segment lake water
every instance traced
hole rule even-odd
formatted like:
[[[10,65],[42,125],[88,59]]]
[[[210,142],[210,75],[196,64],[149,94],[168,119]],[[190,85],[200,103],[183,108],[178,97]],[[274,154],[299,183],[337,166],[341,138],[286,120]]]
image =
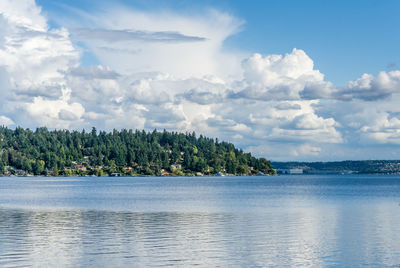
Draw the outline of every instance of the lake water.
[[[0,267],[332,267],[400,267],[400,176],[349,175],[337,176],[333,175],[303,176],[168,178],[164,177],[128,178],[58,178],[38,177],[18,178],[14,177],[0,178]]]

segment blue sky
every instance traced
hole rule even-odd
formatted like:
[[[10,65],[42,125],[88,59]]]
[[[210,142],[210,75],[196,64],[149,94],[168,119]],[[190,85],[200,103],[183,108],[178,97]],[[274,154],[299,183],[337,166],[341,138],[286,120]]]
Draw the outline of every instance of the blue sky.
[[[0,124],[13,126],[79,129],[93,126],[107,130],[115,128],[162,129],[181,131],[193,131],[233,142],[243,149],[274,160],[400,159],[400,154],[395,149],[400,143],[400,109],[397,104],[400,100],[400,36],[399,1],[281,1],[145,1],[5,0],[0,3],[0,73],[1,97]]]
[[[400,20],[399,16],[400,2],[395,0],[386,0],[320,1],[316,0],[302,1],[284,0],[250,1],[133,1],[112,1],[142,10],[171,10],[184,13],[195,14],[200,10],[215,9],[230,13],[245,22],[238,33],[228,38],[223,45],[228,49],[237,49],[264,54],[283,54],[295,47],[305,50],[316,63],[316,67],[324,73],[331,82],[343,85],[348,81],[366,72],[375,73],[385,69],[392,69],[400,64],[400,56],[398,52],[400,45]],[[37,1],[49,14],[49,18],[70,12],[65,6],[86,10],[94,9],[93,1],[51,1],[42,0]],[[107,8],[110,4],[103,0],[103,7]]]

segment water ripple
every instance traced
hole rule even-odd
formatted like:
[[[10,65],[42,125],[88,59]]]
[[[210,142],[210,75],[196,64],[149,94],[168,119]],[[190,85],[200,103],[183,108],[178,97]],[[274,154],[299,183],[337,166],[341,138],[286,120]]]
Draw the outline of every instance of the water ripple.
[[[0,267],[362,267],[396,267],[400,262],[400,208],[400,183],[398,178],[385,178],[380,185],[377,179],[369,179],[364,184],[357,178],[349,177],[349,181],[330,177],[318,183],[314,178],[302,177],[298,180],[282,177],[261,180],[257,178],[230,178],[231,183],[222,179],[166,179],[152,178],[129,180],[102,179],[102,183],[85,179],[59,181],[42,178],[38,181],[25,179],[19,181],[0,178]],[[58,187],[51,187],[54,182]]]

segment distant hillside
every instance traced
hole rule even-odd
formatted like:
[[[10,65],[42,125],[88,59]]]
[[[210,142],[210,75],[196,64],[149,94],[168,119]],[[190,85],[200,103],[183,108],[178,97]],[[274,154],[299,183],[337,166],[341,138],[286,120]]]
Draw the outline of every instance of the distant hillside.
[[[90,133],[77,131],[59,130],[50,131],[45,128],[39,128],[34,131],[17,127],[14,131],[5,127],[0,127],[0,175],[43,175],[62,176],[91,175],[95,176],[110,175],[124,175],[128,176],[143,175],[211,175],[218,173],[252,175],[260,173],[273,174],[271,163],[264,158],[255,158],[249,153],[245,153],[230,143],[223,142],[202,136],[196,137],[195,133],[160,132],[156,131],[151,132],[126,130],[115,131],[108,133],[103,131],[97,132],[94,127]]]
[[[298,168],[303,169],[303,173],[308,174],[338,173],[337,174],[345,173],[368,174],[374,174],[378,173],[387,174],[400,174],[400,160],[367,160],[363,161],[347,161],[325,162],[273,162],[271,166],[275,169],[291,169]]]

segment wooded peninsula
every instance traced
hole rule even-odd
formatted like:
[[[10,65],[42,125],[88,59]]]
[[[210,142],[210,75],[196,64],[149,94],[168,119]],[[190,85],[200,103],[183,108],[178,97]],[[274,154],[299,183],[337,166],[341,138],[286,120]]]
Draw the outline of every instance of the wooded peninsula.
[[[113,130],[112,132],[98,131],[93,127],[91,132],[62,130],[49,130],[44,127],[38,128],[34,131],[18,127],[14,130],[6,127],[0,127],[0,175],[7,176],[13,175],[26,176],[34,175],[57,176],[178,176],[229,175],[270,175],[275,174],[275,170],[271,167],[271,162],[263,158],[257,158],[236,148],[233,144],[202,136],[197,137],[195,133],[161,132],[155,130],[151,132],[127,130]]]

